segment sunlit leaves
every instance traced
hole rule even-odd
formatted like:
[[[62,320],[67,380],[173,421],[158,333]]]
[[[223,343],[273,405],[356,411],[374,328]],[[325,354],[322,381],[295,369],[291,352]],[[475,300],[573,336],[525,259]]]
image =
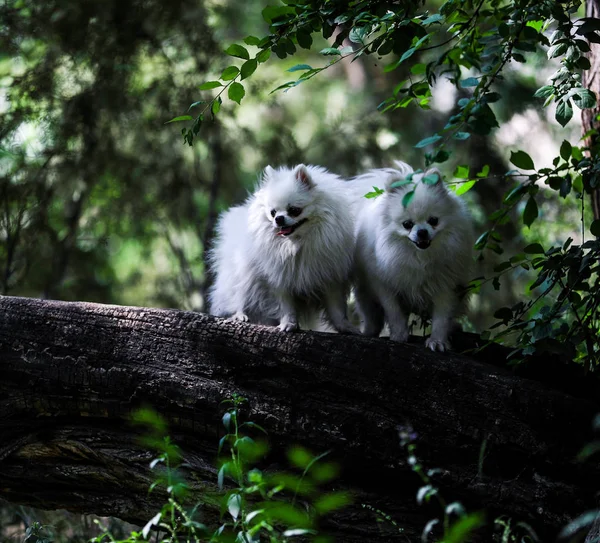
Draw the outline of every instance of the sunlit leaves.
[[[247,60],[250,58],[248,51],[245,47],[237,44],[232,44],[226,49],[225,53],[231,56]]]
[[[208,81],[199,86],[199,90],[208,90],[213,89],[219,87],[223,86],[222,85],[219,81]]]
[[[226,68],[225,68],[222,73],[220,78],[224,81],[227,81],[232,80],[237,77],[240,71],[238,67],[234,66],[230,66]]]
[[[237,82],[233,82],[229,87],[228,90],[228,97],[239,104],[245,95],[245,90],[242,84]]]

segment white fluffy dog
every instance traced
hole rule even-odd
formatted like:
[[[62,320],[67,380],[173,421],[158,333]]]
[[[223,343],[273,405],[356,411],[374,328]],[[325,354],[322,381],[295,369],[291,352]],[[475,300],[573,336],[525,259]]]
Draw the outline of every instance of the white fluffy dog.
[[[354,248],[354,221],[350,212],[351,200],[341,179],[322,168],[300,164],[292,169],[267,167],[256,190],[243,205],[231,208],[221,216],[217,228],[217,238],[209,260],[216,277],[209,294],[211,314],[240,320],[266,324],[278,324],[281,331],[297,330],[299,319],[311,319],[322,309],[337,332],[358,333],[347,319],[346,306]]]
[[[391,340],[405,342],[409,336],[408,318],[411,312],[432,318],[432,331],[425,344],[433,351],[450,349],[448,337],[451,330],[453,319],[460,308],[459,289],[469,281],[473,255],[474,235],[471,218],[462,200],[445,187],[437,170],[430,170],[422,174],[414,174],[411,166],[396,161],[397,169],[383,169],[373,170],[351,181],[358,217],[355,262],[355,294],[364,334],[371,336],[379,336],[385,321],[389,324]],[[372,200],[363,197],[373,186],[384,189],[384,193]],[[414,191],[412,198],[405,208],[403,200],[409,191]],[[413,174],[412,182],[405,182]]]

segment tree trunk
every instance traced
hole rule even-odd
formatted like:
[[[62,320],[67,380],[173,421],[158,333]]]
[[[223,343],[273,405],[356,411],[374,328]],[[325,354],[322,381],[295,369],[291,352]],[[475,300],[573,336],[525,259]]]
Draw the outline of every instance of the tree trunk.
[[[590,50],[588,56],[591,65],[590,70],[583,70],[583,86],[595,92],[597,99],[600,99],[600,44],[589,42]],[[587,134],[590,130],[599,128],[596,118],[600,112],[600,107],[596,107],[582,110],[582,128],[583,134]],[[600,18],[600,0],[586,0],[585,6],[586,10],[586,17]],[[592,208],[594,215],[594,219],[600,219],[600,190],[597,188],[592,190],[591,195]],[[590,147],[596,143],[596,138],[587,137],[584,145]]]
[[[316,333],[281,334],[270,328],[230,322],[191,312],[0,297],[0,498],[47,509],[56,508],[112,515],[142,524],[156,513],[164,496],[147,492],[153,476],[148,466],[152,453],[137,441],[136,430],[124,422],[136,406],[151,405],[168,419],[170,437],[181,447],[195,499],[201,501],[208,520],[215,519],[217,498],[215,459],[221,431],[222,401],[236,391],[250,400],[246,418],[267,428],[272,452],[265,468],[279,463],[283,447],[302,443],[316,453],[331,450],[330,459],[340,463],[343,471],[338,486],[354,493],[354,505],[335,514],[325,527],[340,542],[414,540],[432,514],[416,504],[415,495],[420,483],[406,462],[398,440],[397,426],[410,423],[418,434],[418,453],[427,468],[442,468],[440,483],[447,501],[459,500],[476,510],[487,509],[491,517],[500,512],[528,522],[542,534],[550,535],[579,513],[595,506],[594,492],[600,488],[600,467],[577,463],[573,457],[589,439],[597,404],[460,354],[438,354],[425,350],[421,343],[395,344],[385,340]],[[380,526],[362,503],[388,512],[405,531],[403,536]]]

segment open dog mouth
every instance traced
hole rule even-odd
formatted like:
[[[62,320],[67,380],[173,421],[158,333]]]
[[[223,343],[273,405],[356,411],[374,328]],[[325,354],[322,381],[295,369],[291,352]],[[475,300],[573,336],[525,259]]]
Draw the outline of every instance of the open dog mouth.
[[[420,249],[426,249],[430,246],[431,242],[431,240],[420,240],[412,242]]]
[[[302,225],[307,222],[308,218],[305,218],[301,220],[292,225],[288,226],[283,226],[278,229],[277,234],[279,236],[288,236],[292,234],[294,232]]]

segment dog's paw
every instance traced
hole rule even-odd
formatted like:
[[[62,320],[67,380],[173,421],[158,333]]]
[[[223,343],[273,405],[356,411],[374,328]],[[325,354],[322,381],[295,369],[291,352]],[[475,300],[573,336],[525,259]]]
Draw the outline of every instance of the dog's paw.
[[[391,341],[404,343],[408,341],[409,335],[409,334],[408,330],[403,330],[399,331],[395,331],[390,334],[390,339]]]
[[[360,335],[360,330],[348,321],[344,320],[334,326],[337,331],[341,334],[347,334]]]
[[[289,321],[287,322],[283,322],[277,327],[279,331],[286,332],[290,332],[295,331],[299,329],[298,322]]]
[[[425,340],[425,347],[435,352],[437,351],[444,352],[450,350],[451,346],[448,340],[444,340],[436,339],[430,337]]]
[[[229,320],[241,322],[248,322],[249,320],[248,316],[244,313],[242,312],[238,312],[231,316]]]

